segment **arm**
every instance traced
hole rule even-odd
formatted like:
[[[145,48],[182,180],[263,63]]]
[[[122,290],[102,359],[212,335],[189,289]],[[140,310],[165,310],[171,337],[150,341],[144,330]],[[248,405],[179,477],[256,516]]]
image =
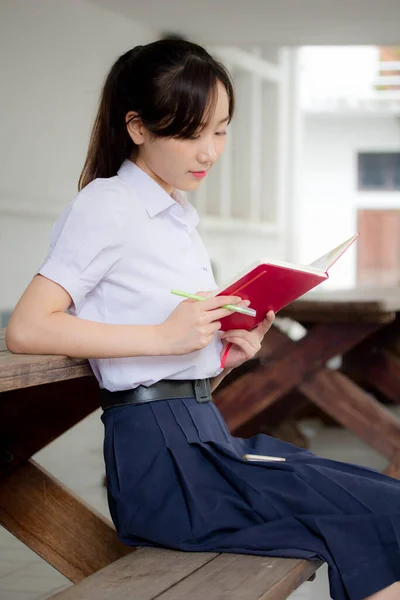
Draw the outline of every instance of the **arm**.
[[[114,325],[95,322],[78,318],[65,312],[72,302],[71,297],[63,287],[38,274],[33,279],[15,308],[6,331],[6,342],[9,350],[16,353],[59,354],[73,357],[96,358],[168,354],[167,344],[163,340],[159,326]]]
[[[209,344],[215,333],[220,327],[219,319],[231,313],[228,309],[222,308],[223,304],[240,302],[240,297],[226,297],[211,298],[201,302],[189,300],[180,303],[164,323],[157,325],[127,325],[107,324],[86,320],[65,313],[72,301],[71,297],[63,287],[41,275],[36,275],[24,293],[13,312],[6,333],[7,348],[14,353],[43,354],[60,354],[72,357],[95,358],[113,358],[158,355],[175,355],[186,354],[202,348]]]
[[[226,368],[218,375],[210,380],[211,393],[212,392],[216,391],[215,390],[221,382],[233,369],[231,368]]]

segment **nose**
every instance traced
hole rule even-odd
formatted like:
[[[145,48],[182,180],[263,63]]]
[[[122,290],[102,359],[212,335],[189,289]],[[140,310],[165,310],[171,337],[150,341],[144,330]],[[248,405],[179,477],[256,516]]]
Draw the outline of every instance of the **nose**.
[[[217,153],[214,144],[211,140],[208,140],[203,142],[198,152],[198,161],[203,164],[212,164],[216,161],[217,157]]]

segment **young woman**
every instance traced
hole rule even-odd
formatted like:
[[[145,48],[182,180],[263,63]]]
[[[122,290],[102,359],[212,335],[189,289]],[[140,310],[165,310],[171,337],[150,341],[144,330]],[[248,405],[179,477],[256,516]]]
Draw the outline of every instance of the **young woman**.
[[[13,352],[52,353],[88,358],[101,387],[105,430],[104,450],[110,511],[120,539],[128,545],[156,545],[191,551],[217,551],[315,559],[322,557],[329,565],[331,596],[336,600],[399,600],[400,560],[400,482],[370,469],[318,458],[311,453],[263,434],[247,440],[232,437],[210,395],[227,372],[255,355],[275,316],[269,313],[256,330],[220,332],[220,320],[230,312],[223,305],[242,302],[238,297],[208,298],[203,301],[181,300],[170,293],[171,287],[204,294],[216,288],[208,256],[197,232],[198,214],[177,190],[195,190],[222,152],[234,108],[233,86],[225,69],[200,46],[181,40],[163,40],[132,49],[115,62],[106,80],[76,198],[72,201],[54,226],[48,257],[24,293],[11,318],[7,334],[7,345]],[[244,453],[281,457],[286,461],[247,462]],[[224,370],[219,369],[221,354],[229,341],[233,344]]]

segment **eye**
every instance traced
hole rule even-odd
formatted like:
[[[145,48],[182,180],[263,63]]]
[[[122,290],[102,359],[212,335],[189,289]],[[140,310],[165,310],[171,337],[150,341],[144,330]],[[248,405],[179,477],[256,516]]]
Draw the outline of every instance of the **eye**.
[[[219,136],[226,136],[227,134],[227,132],[225,131],[221,132],[216,132],[216,135]]]

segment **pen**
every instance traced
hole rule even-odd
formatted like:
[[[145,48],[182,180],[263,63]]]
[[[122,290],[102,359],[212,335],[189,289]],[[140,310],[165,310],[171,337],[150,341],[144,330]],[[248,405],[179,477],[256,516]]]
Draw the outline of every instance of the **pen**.
[[[233,311],[253,317],[257,316],[256,315],[256,311],[254,309],[246,308],[230,304],[228,304],[223,306],[223,307]],[[195,300],[205,300],[206,298],[196,295],[188,293],[173,289],[171,292],[172,294]]]
[[[259,462],[264,461],[281,462],[285,462],[286,460],[285,458],[281,457],[268,456],[264,455],[244,454],[242,458],[245,460],[257,461]]]

